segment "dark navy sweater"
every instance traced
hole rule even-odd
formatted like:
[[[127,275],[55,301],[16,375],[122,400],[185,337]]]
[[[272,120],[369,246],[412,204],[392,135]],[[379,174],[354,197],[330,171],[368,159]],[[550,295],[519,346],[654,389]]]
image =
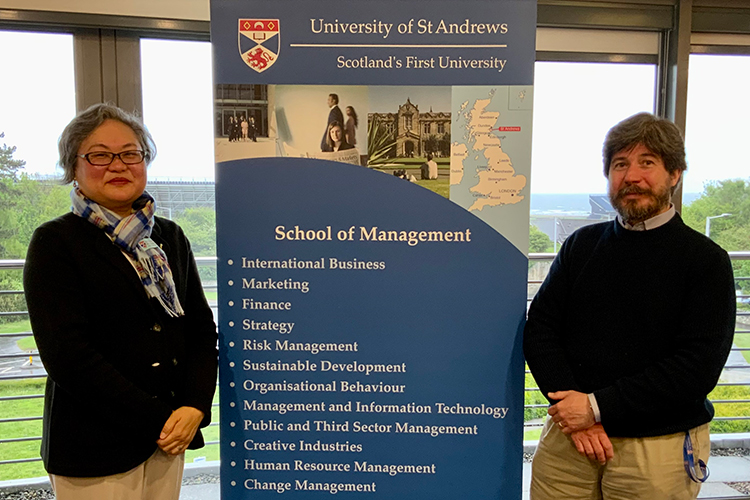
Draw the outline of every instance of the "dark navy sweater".
[[[530,308],[524,336],[524,351],[529,367],[543,394],[560,390],[574,390],[595,395],[605,430],[612,437],[646,437],[680,432],[710,421],[713,416],[713,408],[706,397],[716,384],[731,347],[735,321],[735,295],[731,263],[726,252],[706,237],[686,226],[677,214],[667,224],[648,231],[629,231],[614,220],[581,228],[566,240]]]

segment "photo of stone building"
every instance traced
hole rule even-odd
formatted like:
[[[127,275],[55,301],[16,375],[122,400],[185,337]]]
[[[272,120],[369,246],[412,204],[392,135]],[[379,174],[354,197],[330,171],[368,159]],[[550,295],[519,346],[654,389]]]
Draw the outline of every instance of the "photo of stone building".
[[[368,113],[368,128],[375,115],[383,128],[384,127],[393,135],[396,145],[394,153],[394,157],[420,157],[430,153],[438,157],[447,157],[450,153],[450,134],[451,112],[434,112],[431,106],[429,112],[420,112],[419,105],[412,103],[408,97],[406,102],[400,105],[396,113]]]

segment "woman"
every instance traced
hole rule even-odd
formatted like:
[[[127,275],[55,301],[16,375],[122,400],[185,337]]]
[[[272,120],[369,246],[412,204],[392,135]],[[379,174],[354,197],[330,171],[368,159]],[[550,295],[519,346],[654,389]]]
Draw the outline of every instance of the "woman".
[[[249,124],[245,117],[243,116],[241,120],[241,128],[242,140],[246,142],[248,140],[248,136]]]
[[[334,121],[329,124],[326,139],[326,147],[324,148],[324,152],[331,152],[347,150],[355,148],[344,140],[344,131],[339,121]]]
[[[154,216],[154,199],[145,191],[147,166],[157,153],[151,135],[137,119],[112,105],[97,104],[76,116],[64,130],[58,144],[65,182],[75,182],[71,192],[72,212],[44,224],[35,231],[29,247],[24,274],[24,285],[32,329],[47,375],[41,455],[58,500],[178,498],[186,449],[201,448],[204,443],[199,428],[209,424],[217,371],[216,330],[211,311],[204,296],[189,243],[181,229],[171,221]]]
[[[347,106],[345,110],[348,118],[345,124],[346,137],[346,141],[353,146],[357,145],[356,144],[356,130],[358,126],[358,117],[355,111],[352,106]]]

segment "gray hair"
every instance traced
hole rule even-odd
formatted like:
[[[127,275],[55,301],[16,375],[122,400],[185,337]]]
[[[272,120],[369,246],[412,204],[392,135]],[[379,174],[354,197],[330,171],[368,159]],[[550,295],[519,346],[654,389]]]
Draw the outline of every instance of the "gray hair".
[[[91,106],[79,114],[66,126],[59,139],[58,143],[59,157],[58,164],[63,170],[63,183],[67,184],[74,180],[79,150],[83,142],[96,129],[107,120],[116,120],[130,127],[135,134],[144,152],[145,162],[148,166],[156,155],[156,146],[152,137],[139,118],[109,103],[100,103]]]
[[[602,153],[604,170],[604,175],[608,177],[611,160],[616,153],[623,150],[629,150],[642,143],[647,149],[661,158],[667,171],[671,174],[676,171],[681,172],[685,171],[687,167],[685,156],[684,142],[681,133],[674,123],[646,112],[642,112],[625,119],[610,129],[606,137]]]

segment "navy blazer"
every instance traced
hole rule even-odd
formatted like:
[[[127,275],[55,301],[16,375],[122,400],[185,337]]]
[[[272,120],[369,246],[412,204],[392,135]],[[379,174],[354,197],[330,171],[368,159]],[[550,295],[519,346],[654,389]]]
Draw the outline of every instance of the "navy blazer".
[[[204,412],[203,428],[209,423],[217,373],[217,335],[212,313],[203,293],[194,258],[187,239],[179,226],[168,220],[156,217],[152,238],[166,253],[185,316],[171,318],[155,298],[149,298],[133,266],[104,231],[76,215],[70,213],[42,225],[35,232],[30,243],[24,271],[24,286],[32,328],[48,378],[46,385],[41,453],[46,470],[52,474],[77,477],[104,476],[128,471],[147,460],[155,450],[161,429],[173,410],[181,406],[192,406]],[[203,438],[199,430],[189,448],[203,447]]]

